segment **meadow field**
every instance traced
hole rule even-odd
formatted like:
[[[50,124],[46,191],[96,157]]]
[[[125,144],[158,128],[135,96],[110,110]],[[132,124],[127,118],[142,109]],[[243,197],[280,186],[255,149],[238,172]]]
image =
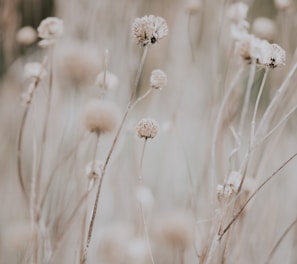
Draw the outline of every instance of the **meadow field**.
[[[72,263],[83,264],[204,264],[297,263],[297,121],[297,48],[297,2],[293,0],[248,0],[244,1],[224,0],[124,0],[120,1],[112,0],[1,0],[0,6],[0,264]]]

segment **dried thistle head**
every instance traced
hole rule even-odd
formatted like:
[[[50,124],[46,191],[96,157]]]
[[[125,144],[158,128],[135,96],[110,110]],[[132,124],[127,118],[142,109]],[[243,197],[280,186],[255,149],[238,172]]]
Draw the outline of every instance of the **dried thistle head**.
[[[157,122],[153,119],[149,118],[142,118],[138,123],[136,127],[137,135],[141,138],[149,139],[150,138],[154,138],[157,134],[159,130],[159,126]]]
[[[168,27],[164,18],[158,16],[150,15],[149,16],[145,16],[141,18],[136,18],[133,24],[132,25],[132,35],[135,37],[137,44],[143,46],[143,47],[152,45],[163,38],[168,35]]]
[[[84,114],[84,121],[86,129],[90,131],[98,134],[111,132],[117,127],[119,120],[119,114],[120,112],[118,107],[114,103],[104,100],[96,99],[92,99],[87,105]]]
[[[155,69],[157,70],[153,70],[150,77],[150,84],[151,88],[155,89],[160,90],[166,86],[168,81],[167,79],[167,75],[161,70],[159,69]]]
[[[42,47],[46,47],[54,44],[56,39],[62,36],[63,34],[64,28],[64,24],[62,20],[58,18],[54,17],[49,17],[43,20],[42,20],[38,28],[37,27],[38,35],[42,40],[39,44]]]
[[[35,29],[29,26],[26,26],[22,28],[17,32],[16,38],[17,42],[21,45],[27,46],[32,44],[36,41],[37,37],[37,33]]]

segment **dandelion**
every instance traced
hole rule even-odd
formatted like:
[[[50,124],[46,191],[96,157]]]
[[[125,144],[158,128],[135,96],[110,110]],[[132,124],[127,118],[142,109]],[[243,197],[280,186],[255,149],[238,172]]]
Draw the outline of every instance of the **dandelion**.
[[[119,112],[120,112],[117,106],[113,103],[108,101],[96,99],[94,99],[87,104],[84,115],[84,121],[86,129],[90,131],[90,132],[94,132],[98,134],[111,132],[117,127],[119,119]]]
[[[161,70],[157,69],[158,70],[153,70],[150,77],[150,84],[151,88],[155,89],[160,90],[166,86],[168,81],[167,79],[167,75]]]
[[[151,138],[151,139],[155,137],[157,134],[159,130],[159,126],[157,122],[153,119],[147,118],[142,118],[138,123],[136,127],[137,133],[137,134],[140,138],[144,138],[146,139]]]
[[[26,26],[22,28],[17,32],[16,39],[19,44],[26,46],[33,44],[36,41],[37,37],[37,33],[35,29],[29,26]]]
[[[104,72],[102,72],[97,75],[95,83],[100,89],[105,90],[105,89],[109,90],[113,90],[117,88],[119,83],[118,77],[114,74],[110,72],[106,71],[106,75]]]
[[[159,40],[163,38],[168,35],[168,27],[164,18],[158,16],[150,15],[149,16],[145,16],[141,18],[136,18],[132,26],[132,33],[136,40],[138,45],[140,45],[144,47],[146,46],[150,46],[154,44]]]

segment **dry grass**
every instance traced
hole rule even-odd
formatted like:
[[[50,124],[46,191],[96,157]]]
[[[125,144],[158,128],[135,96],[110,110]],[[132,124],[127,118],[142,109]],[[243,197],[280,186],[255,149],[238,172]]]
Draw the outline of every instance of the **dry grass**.
[[[0,263],[104,263],[108,264],[189,263],[297,263],[296,193],[297,143],[295,133],[297,42],[295,35],[297,20],[297,7],[294,0],[286,10],[276,6],[287,1],[245,1],[249,8],[246,19],[252,27],[247,30],[280,45],[286,52],[285,65],[278,65],[278,61],[262,59],[259,49],[256,57],[247,52],[246,39],[230,34],[230,23],[237,23],[238,17],[230,22],[230,5],[235,1],[200,0],[186,1],[116,1],[102,0],[74,1],[56,0],[55,16],[64,21],[64,34],[50,47],[41,49],[36,42],[26,47],[17,43],[16,34],[20,26],[22,11],[28,19],[28,10],[18,9],[10,0],[4,0],[2,5],[0,60],[1,65],[0,114],[0,169]],[[169,29],[167,37],[164,28],[152,39],[137,32],[137,42],[130,30],[135,18],[151,14],[162,17],[166,20]],[[29,80],[24,78],[24,69],[27,62],[39,62],[47,73],[39,71]],[[144,125],[142,139],[137,136],[136,126],[142,118],[158,122],[158,132]],[[44,13],[40,9],[32,21]],[[98,104],[91,108],[85,107],[91,102]],[[157,69],[157,75],[151,78],[151,72]],[[89,120],[85,119],[87,109]],[[117,120],[119,112],[123,116]]]

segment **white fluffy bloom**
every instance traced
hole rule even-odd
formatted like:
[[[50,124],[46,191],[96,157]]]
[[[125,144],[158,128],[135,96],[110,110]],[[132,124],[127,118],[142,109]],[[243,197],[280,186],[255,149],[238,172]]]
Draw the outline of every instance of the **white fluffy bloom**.
[[[37,27],[38,35],[39,37],[43,39],[56,39],[62,36],[63,35],[64,25],[62,20],[58,18],[54,17],[49,17],[43,20],[42,20],[38,28]]]
[[[40,79],[44,78],[47,74],[47,72],[41,64],[37,62],[32,62],[34,63],[27,63],[24,68],[24,75],[26,79]]]

